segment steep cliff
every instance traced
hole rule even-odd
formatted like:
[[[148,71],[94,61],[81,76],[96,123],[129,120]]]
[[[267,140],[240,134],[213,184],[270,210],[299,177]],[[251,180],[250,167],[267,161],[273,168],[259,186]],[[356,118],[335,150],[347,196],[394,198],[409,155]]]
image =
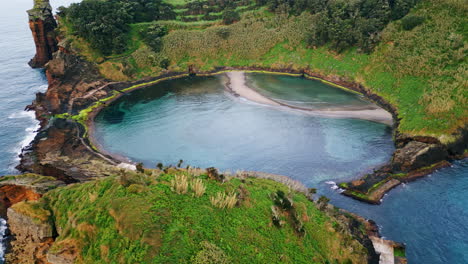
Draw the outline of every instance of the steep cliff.
[[[6,260],[10,263],[35,263],[44,264],[49,263],[46,258],[46,254],[54,239],[55,230],[50,219],[50,212],[43,209],[37,206],[37,202],[20,202],[9,208],[7,213],[10,231],[14,236],[11,246],[10,252],[6,256]]]
[[[34,40],[36,47],[36,54],[33,59],[29,62],[30,67],[37,68],[43,67],[52,57],[52,55],[57,49],[57,42],[56,38],[55,31],[57,24],[53,16],[52,8],[48,0],[35,0],[33,9],[27,11],[29,16],[29,24]]]
[[[64,183],[53,178],[34,174],[25,174],[14,176],[4,176],[0,178],[0,213],[2,217],[7,218],[10,231],[12,235],[10,239],[6,259],[10,263],[47,263],[43,253],[53,241],[53,227],[48,221],[48,212],[36,207],[35,205],[42,195],[50,190],[64,185]]]
[[[371,239],[376,235],[367,233],[367,222],[332,207],[322,199],[316,204],[309,199],[306,187],[295,184],[288,186],[270,180],[252,177],[246,173],[233,175],[220,183],[217,172],[197,169],[166,168],[160,169],[145,169],[144,173],[124,170],[104,179],[60,187],[45,193],[42,199],[17,203],[8,209],[8,222],[14,238],[6,258],[9,263],[49,263],[53,264],[76,263],[174,263],[191,261],[195,263],[268,263],[272,262],[295,263],[315,262],[320,263],[378,263],[379,254],[375,252]],[[214,201],[215,197],[228,192],[234,194],[235,203],[227,208]],[[174,183],[184,181],[197,182],[201,189],[174,189]],[[206,262],[215,253],[216,261]]]

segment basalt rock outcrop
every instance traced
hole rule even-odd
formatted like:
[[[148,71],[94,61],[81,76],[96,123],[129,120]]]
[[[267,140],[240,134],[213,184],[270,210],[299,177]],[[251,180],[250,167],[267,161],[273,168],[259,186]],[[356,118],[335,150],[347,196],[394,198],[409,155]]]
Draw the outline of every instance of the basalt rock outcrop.
[[[36,217],[23,210],[24,203],[20,203],[21,206],[14,206],[8,209],[8,220],[10,231],[14,236],[14,238],[11,242],[11,250],[6,256],[6,261],[9,263],[34,263],[47,264],[49,263],[46,258],[46,253],[54,241],[55,233],[54,227],[48,219],[47,215],[43,218]]]
[[[55,31],[57,24],[53,16],[52,8],[48,0],[42,0],[38,1],[34,1],[34,8],[27,11],[29,16],[29,24],[34,40],[36,47],[36,54],[33,59],[29,62],[30,67],[37,68],[43,67],[47,62],[52,59],[53,54],[57,49],[57,41]]]
[[[23,150],[21,157],[21,163],[17,168],[21,171],[32,171],[46,175],[50,175],[67,183],[72,183],[80,181],[84,181],[107,176],[120,170],[104,157],[92,150],[87,143],[83,142],[81,135],[85,131],[80,125],[72,120],[57,118],[48,122],[48,125],[40,131],[31,144],[29,148]]]
[[[25,175],[11,176],[3,176],[0,181],[0,216],[4,218],[6,217],[7,209],[17,203],[24,201],[34,201],[39,199],[43,194],[51,189],[64,185],[63,181],[56,180],[55,178],[42,176],[34,174],[23,174]]]
[[[48,263],[45,259],[44,251],[50,246],[53,241],[54,232],[53,227],[46,219],[40,220],[34,210],[25,210],[29,205],[34,203],[41,198],[43,194],[52,189],[65,185],[64,182],[57,180],[53,177],[49,177],[33,174],[25,174],[14,176],[3,176],[0,181],[0,194],[1,216],[7,219],[10,232],[12,235],[8,242],[6,258],[7,263]]]
[[[53,116],[66,113],[73,115],[97,100],[107,96],[111,90],[104,79],[100,76],[96,67],[71,51],[68,41],[63,39],[57,44],[61,37],[55,35],[54,30],[57,24],[52,15],[49,1],[35,0],[34,8],[28,11],[30,15],[30,23],[37,49],[37,53],[31,64],[44,66],[49,85],[46,93],[38,93],[34,102],[25,109],[35,111],[36,117],[40,122],[41,127],[36,137],[31,144],[22,151],[20,164],[16,168],[23,172],[33,172],[53,176],[68,183],[74,182],[103,175],[101,164],[108,164],[107,160],[99,156],[82,137],[85,132],[85,128],[75,120]]]

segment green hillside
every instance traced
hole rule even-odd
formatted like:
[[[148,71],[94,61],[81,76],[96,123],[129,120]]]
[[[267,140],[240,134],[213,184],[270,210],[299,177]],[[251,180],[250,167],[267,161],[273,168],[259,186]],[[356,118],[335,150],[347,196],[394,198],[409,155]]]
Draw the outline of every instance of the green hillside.
[[[49,254],[69,252],[76,255],[77,263],[367,263],[367,250],[347,230],[345,216],[338,220],[317,209],[327,203],[316,205],[308,200],[304,194],[293,191],[285,185],[269,180],[254,178],[224,178],[216,174],[207,175],[196,170],[169,169],[167,173],[156,170],[146,170],[144,174],[124,171],[117,175],[100,180],[58,188],[49,192],[38,202],[24,202],[14,205],[13,209],[38,221],[52,223],[58,234]]]
[[[240,22],[225,26],[220,22],[206,21],[184,22],[173,20],[154,22],[134,23],[129,25],[127,50],[123,53],[104,56],[98,50],[91,48],[87,41],[73,33],[73,25],[66,19],[61,25],[62,32],[71,42],[70,47],[78,51],[92,61],[96,61],[103,76],[115,80],[134,80],[149,76],[157,76],[167,71],[186,71],[191,66],[204,72],[223,66],[307,70],[327,76],[336,76],[360,83],[397,107],[401,122],[399,130],[410,135],[436,136],[444,143],[453,141],[455,132],[467,122],[468,112],[466,107],[468,95],[467,82],[467,6],[463,0],[426,0],[418,4],[404,17],[389,23],[379,35],[379,43],[369,54],[353,46],[337,52],[333,43],[313,46],[311,38],[321,15],[306,11],[298,15],[273,12],[262,6],[242,14]],[[160,26],[166,28],[166,33],[154,36],[149,43],[140,33],[148,29],[160,31]]]

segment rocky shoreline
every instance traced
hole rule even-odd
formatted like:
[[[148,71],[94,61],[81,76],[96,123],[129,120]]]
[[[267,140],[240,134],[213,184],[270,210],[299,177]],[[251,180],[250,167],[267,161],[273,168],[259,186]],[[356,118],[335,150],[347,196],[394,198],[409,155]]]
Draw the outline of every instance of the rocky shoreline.
[[[449,164],[450,159],[465,158],[468,141],[468,129],[464,128],[458,135],[458,140],[444,145],[439,139],[432,137],[404,135],[398,131],[399,122],[397,109],[380,97],[358,83],[350,82],[337,76],[322,76],[306,69],[301,70],[287,69],[280,70],[251,67],[221,67],[209,72],[201,72],[191,66],[186,72],[167,72],[157,77],[133,82],[113,82],[100,77],[97,67],[75,54],[59,36],[55,36],[52,13],[48,1],[41,1],[45,6],[36,7],[30,11],[30,25],[37,48],[37,53],[31,64],[36,67],[45,66],[49,87],[45,93],[38,93],[35,102],[26,108],[35,112],[41,126],[37,135],[29,147],[24,149],[18,169],[24,172],[30,172],[55,177],[47,181],[57,181],[56,186],[78,182],[83,182],[107,176],[120,170],[119,164],[125,166],[125,160],[115,157],[99,148],[93,136],[93,119],[103,107],[130,91],[153,85],[161,81],[194,75],[205,76],[236,70],[278,73],[321,80],[361,94],[392,114],[394,122],[393,126],[396,149],[390,162],[372,173],[349,183],[341,183],[340,187],[345,190],[343,194],[362,201],[379,204],[384,194],[401,183],[414,180]],[[19,242],[13,250],[16,254],[20,248],[28,248],[23,237],[34,236],[34,258],[41,263],[52,263],[44,261],[44,253],[53,241],[53,231],[41,227],[25,230],[20,227],[29,221],[15,211],[6,209],[11,230]],[[7,208],[20,201],[38,199],[44,190],[38,189],[29,183],[22,183],[15,180],[15,182],[3,182],[0,187],[0,192],[9,202],[3,204]],[[372,222],[356,217],[366,224],[368,237],[376,243],[384,243],[379,239],[378,230]],[[394,247],[403,247],[396,243]],[[330,207],[329,211],[337,211]],[[375,248],[377,244],[368,247]]]
[[[382,98],[372,93],[359,84],[348,82],[336,76],[329,77],[318,75],[306,70],[296,71],[288,69],[280,70],[249,67],[221,67],[213,71],[207,72],[199,72],[191,68],[185,73],[168,73],[158,77],[131,83],[115,83],[117,92],[106,98],[104,103],[98,102],[90,106],[84,123],[88,132],[86,139],[97,153],[102,153],[115,162],[125,162],[124,158],[116,157],[97,147],[98,143],[93,136],[93,125],[94,117],[108,104],[133,90],[151,86],[161,81],[191,76],[211,76],[234,71],[257,72],[279,74],[283,74],[320,80],[331,83],[338,87],[360,93],[376,104],[392,114],[394,120],[393,124],[394,138],[396,149],[390,161],[370,174],[365,175],[358,179],[348,183],[342,183],[338,186],[345,190],[342,194],[364,202],[379,204],[384,195],[399,184],[412,181],[429,174],[436,170],[450,165],[450,160],[465,158],[468,139],[468,130],[464,129],[460,132],[458,140],[454,143],[445,145],[436,138],[432,137],[419,136],[413,137],[398,132],[398,115],[397,110]]]

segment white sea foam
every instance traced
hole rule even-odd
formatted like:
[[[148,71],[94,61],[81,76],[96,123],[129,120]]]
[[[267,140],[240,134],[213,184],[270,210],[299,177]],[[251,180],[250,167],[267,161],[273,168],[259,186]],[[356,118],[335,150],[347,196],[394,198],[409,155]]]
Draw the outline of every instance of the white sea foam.
[[[330,187],[332,190],[336,190],[337,192],[341,193],[345,191],[344,189],[340,188],[339,187],[336,183],[337,182],[331,181],[327,181],[324,183],[332,186]]]
[[[331,185],[331,189],[335,190],[339,189],[338,184],[337,186],[336,182],[332,181],[326,181],[325,183],[329,185]]]
[[[41,85],[37,87],[36,91],[39,92],[45,92],[47,90],[48,86],[48,84],[43,84],[45,85]]]
[[[26,118],[30,119],[32,124],[31,126],[26,128],[25,130],[26,134],[23,140],[16,146],[12,152],[16,153],[19,155],[21,153],[22,149],[29,145],[36,135],[38,129],[40,128],[39,121],[36,120],[34,111],[21,111],[12,114],[8,117],[11,119],[21,119]],[[16,157],[16,160],[19,160],[19,157]]]
[[[136,166],[134,164],[124,163],[119,163],[117,167],[119,168],[131,170],[136,171]]]
[[[4,257],[6,248],[5,244],[7,227],[7,223],[5,219],[1,218],[0,219],[0,259],[2,262],[5,261]]]

